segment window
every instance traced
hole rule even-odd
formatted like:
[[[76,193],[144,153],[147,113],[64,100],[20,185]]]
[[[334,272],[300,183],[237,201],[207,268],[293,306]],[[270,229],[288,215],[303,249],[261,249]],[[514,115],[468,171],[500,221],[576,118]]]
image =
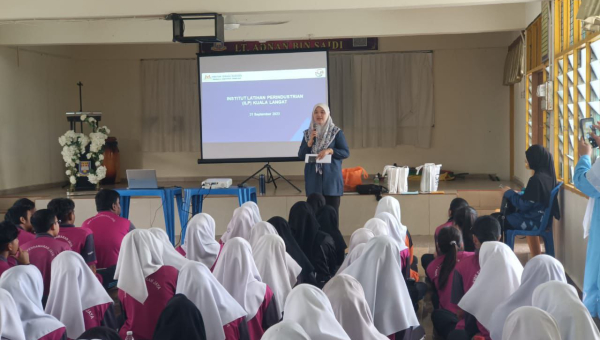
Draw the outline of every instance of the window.
[[[584,118],[593,117],[596,122],[600,122],[600,36],[596,33],[584,32],[582,23],[575,18],[582,0],[556,0],[553,2],[555,15],[554,32],[554,56],[549,57],[555,61],[553,70],[545,69],[546,77],[553,72],[553,80],[553,89],[554,107],[553,114],[545,113],[545,137],[544,142],[546,146],[550,145],[550,123],[553,115],[554,123],[554,142],[553,146],[557,177],[572,189],[574,169],[577,162],[577,143],[579,136],[579,121]],[[600,150],[594,150],[593,161],[600,157]]]

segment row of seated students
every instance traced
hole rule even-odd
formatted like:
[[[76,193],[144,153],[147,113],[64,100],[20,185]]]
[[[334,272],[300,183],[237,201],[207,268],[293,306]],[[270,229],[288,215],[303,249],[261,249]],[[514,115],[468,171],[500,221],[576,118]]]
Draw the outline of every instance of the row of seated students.
[[[388,195],[379,202],[373,218],[351,235],[348,256],[338,258],[342,244],[335,244],[339,230],[336,213],[323,219],[327,206],[315,207],[306,202],[298,202],[291,208],[289,222],[279,216],[263,222],[257,204],[249,202],[236,209],[220,243],[215,240],[215,220],[206,213],[197,214],[189,221],[187,235],[181,247],[174,248],[163,229],[133,230],[128,220],[120,220],[120,233],[106,232],[122,240],[118,244],[111,277],[94,275],[94,266],[78,252],[67,249],[54,251],[50,241],[69,243],[57,237],[61,232],[59,220],[49,208],[36,211],[30,219],[43,248],[53,256],[48,267],[38,268],[18,242],[21,229],[8,221],[0,224],[0,243],[3,259],[15,258],[21,265],[9,265],[0,278],[0,337],[8,339],[125,339],[129,331],[137,339],[252,339],[422,339],[425,335],[416,315],[410,289],[412,259],[407,227],[401,224],[400,202]],[[524,269],[512,251],[499,241],[500,225],[494,217],[484,216],[473,221],[474,216],[460,212],[464,207],[449,210],[454,223],[441,227],[437,237],[439,252],[428,265],[427,274],[439,297],[439,306],[432,316],[437,334],[448,339],[562,339],[600,339],[597,329],[572,287],[565,283],[563,267],[549,256],[537,256]],[[117,282],[121,318],[117,320],[113,302],[102,286],[105,277]],[[118,216],[118,199],[111,206],[110,221],[91,231],[94,237],[114,226]],[[471,236],[475,252],[464,251],[465,232]],[[547,326],[532,333],[530,325]],[[49,275],[47,294],[43,270]]]

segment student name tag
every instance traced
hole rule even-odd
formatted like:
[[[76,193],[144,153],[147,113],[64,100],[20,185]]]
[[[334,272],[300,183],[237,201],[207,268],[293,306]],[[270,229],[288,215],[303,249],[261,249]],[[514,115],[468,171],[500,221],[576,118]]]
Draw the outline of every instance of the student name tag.
[[[331,163],[331,155],[327,155],[323,158],[319,160],[318,158],[318,154],[307,154],[305,157],[305,163],[327,163],[327,164]]]

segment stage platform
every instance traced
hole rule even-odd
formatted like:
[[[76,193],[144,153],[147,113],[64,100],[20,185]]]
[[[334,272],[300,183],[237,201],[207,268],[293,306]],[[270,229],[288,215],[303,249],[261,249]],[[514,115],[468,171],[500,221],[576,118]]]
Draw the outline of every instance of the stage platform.
[[[402,209],[402,221],[413,235],[432,235],[436,227],[447,220],[447,210],[450,202],[458,196],[465,199],[482,214],[489,214],[500,206],[501,198],[500,185],[517,188],[519,184],[508,181],[493,181],[483,175],[439,183],[439,194],[393,195],[399,199]],[[283,180],[277,180],[278,190],[271,184],[267,184],[267,194],[258,197],[258,203],[264,221],[274,216],[282,216],[287,219],[291,206],[298,201],[305,199],[304,182],[296,178],[291,182],[301,189],[301,194]],[[366,221],[374,215],[377,203],[373,195],[359,195],[355,193],[345,193],[341,201],[340,212],[340,229],[344,235],[349,236],[355,230],[363,226]],[[137,228],[164,227],[163,211],[159,197],[141,197],[131,199],[130,218]],[[216,232],[219,236],[225,231],[234,209],[238,206],[237,196],[208,196],[204,202],[204,212],[211,214],[215,219],[217,228]],[[17,198],[27,197],[35,201],[38,208],[44,208],[51,199],[59,197],[67,197],[66,188],[56,187],[38,190],[26,190],[9,195],[0,196],[0,216],[4,213]],[[76,207],[76,225],[96,214],[94,199],[95,192],[83,192],[69,197],[74,200]],[[199,187],[200,180],[169,180],[158,182],[161,187],[177,186],[185,188]],[[409,181],[409,191],[418,191],[419,181]],[[112,186],[108,185],[102,188],[126,188],[126,182]],[[180,235],[180,222],[176,218],[176,235]],[[246,184],[258,187],[258,181],[252,180]],[[234,177],[234,184],[244,179]]]

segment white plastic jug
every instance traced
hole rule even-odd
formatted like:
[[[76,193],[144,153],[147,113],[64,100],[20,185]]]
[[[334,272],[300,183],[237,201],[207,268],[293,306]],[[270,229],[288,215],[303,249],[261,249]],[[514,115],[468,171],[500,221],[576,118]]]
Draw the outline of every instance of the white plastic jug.
[[[426,163],[425,164],[416,168],[418,175],[421,170],[423,170],[421,178],[420,187],[420,192],[434,192],[438,190],[439,178],[440,171],[442,164]]]
[[[390,194],[398,194],[403,193],[408,191],[408,182],[409,168],[405,166],[403,167],[398,167],[391,165],[384,166],[383,175],[384,177],[387,173],[387,186]]]

